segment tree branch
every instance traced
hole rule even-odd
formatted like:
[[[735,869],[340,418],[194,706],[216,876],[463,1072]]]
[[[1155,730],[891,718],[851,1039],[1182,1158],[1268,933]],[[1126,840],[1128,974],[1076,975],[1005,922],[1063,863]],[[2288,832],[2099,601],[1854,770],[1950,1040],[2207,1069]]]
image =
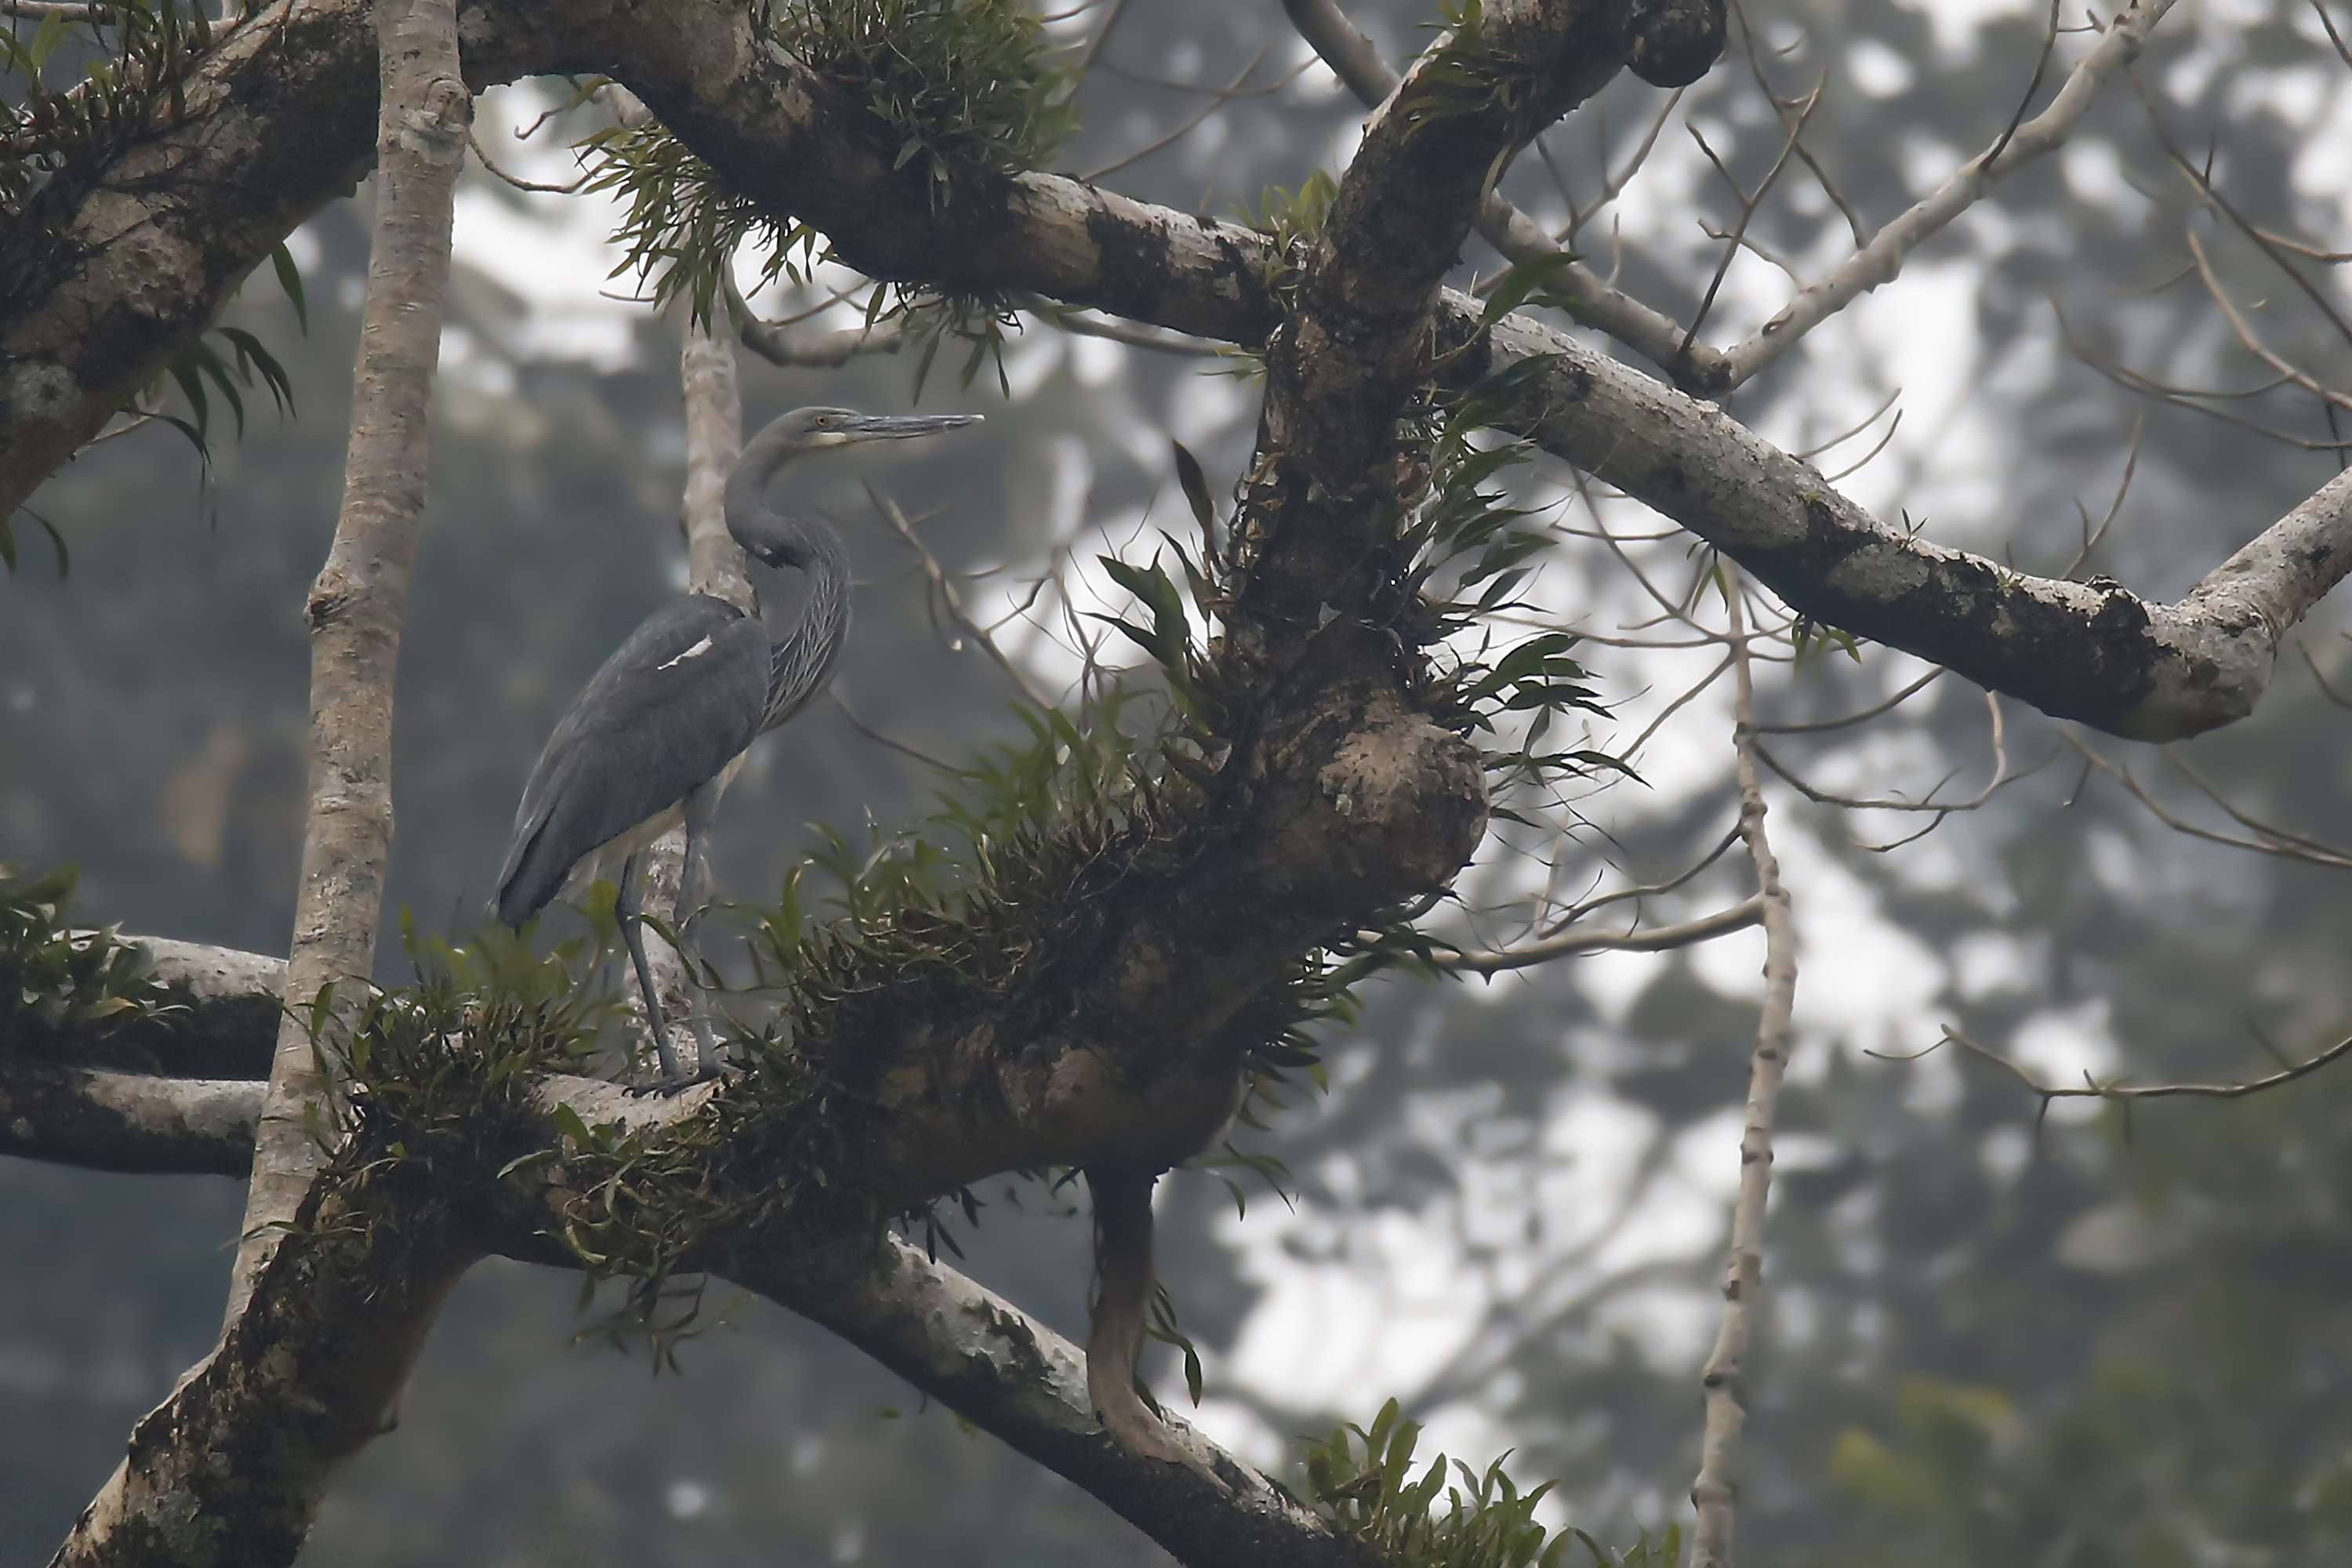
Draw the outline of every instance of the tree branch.
[[[211,1173],[244,1178],[250,1170],[263,1094],[261,1081],[166,1078],[66,1066],[0,1052],[0,1154],[85,1168],[140,1173]]]
[[[1595,931],[1567,932],[1517,947],[1496,950],[1460,950],[1435,959],[1439,968],[1475,973],[1484,975],[1536,965],[1563,957],[1601,951],[1657,952],[1677,949],[1754,926],[1764,917],[1760,897],[1753,897],[1729,908],[1684,922],[1619,932]]]
[[[1896,278],[1909,254],[1976,203],[2003,176],[2067,143],[2105,82],[2137,58],[2154,27],[2172,7],[2175,0],[2138,0],[2114,17],[2101,40],[2079,60],[2050,105],[2039,116],[2006,131],[1985,153],[1967,163],[1933,193],[1895,219],[1820,281],[1800,290],[1796,297],[1752,336],[1720,354],[1715,368],[1692,379],[1700,389],[1718,393],[1737,387],[1780,358],[1805,334],[1860,296]]]
[[[1790,901],[1766,832],[1766,809],[1757,769],[1752,664],[1737,571],[1725,565],[1725,595],[1737,685],[1735,742],[1740,807],[1739,826],[1756,872],[1767,942],[1764,994],[1751,1063],[1730,1247],[1722,1289],[1725,1302],[1717,1338],[1702,1373],[1706,1414],[1700,1469],[1690,1494],[1697,1513],[1689,1558],[1690,1568],[1731,1568],[1737,1491],[1729,1468],[1750,1403],[1745,1375],[1755,1299],[1760,1288],[1763,1262],[1761,1251],[1769,1188],[1777,1102],[1791,1040],[1791,1016],[1797,975],[1796,940]]]
[[[378,198],[342,500],[334,539],[306,606],[312,640],[310,795],[285,991],[287,1011],[278,1038],[228,1309],[231,1319],[324,1162],[317,1129],[337,1120],[307,1013],[331,986],[366,983],[373,970],[393,825],[391,764],[397,658],[428,474],[428,411],[449,261],[454,184],[464,161],[472,100],[459,71],[456,0],[379,0],[375,11],[379,59]]]
[[[2180,739],[2246,716],[2268,686],[2281,637],[2352,568],[2352,476],[2339,476],[2213,571],[2177,604],[2153,604],[2118,586],[2035,577],[1886,526],[1830,487],[1816,468],[1784,453],[1714,406],[1684,395],[1521,316],[1495,327],[1492,358],[1464,364],[1465,376],[1538,355],[1551,362],[1539,387],[1504,426],[1672,519],[1735,558],[1799,613],[1948,667],[1986,687],[2131,740]],[[1464,299],[1444,326],[1466,339],[1475,321]]]

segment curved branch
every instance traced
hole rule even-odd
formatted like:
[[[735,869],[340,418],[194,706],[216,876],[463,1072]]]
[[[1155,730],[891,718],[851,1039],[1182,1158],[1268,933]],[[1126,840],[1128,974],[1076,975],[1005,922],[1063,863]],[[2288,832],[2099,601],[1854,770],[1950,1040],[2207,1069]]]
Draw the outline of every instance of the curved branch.
[[[1538,355],[1550,362],[1538,387],[1503,425],[1657,510],[1730,554],[1799,613],[1946,666],[1984,686],[2130,740],[2179,739],[2245,717],[2268,686],[2281,637],[2352,568],[2352,475],[2339,476],[2215,569],[2177,604],[2150,603],[2116,584],[2036,577],[1887,526],[1832,488],[1817,468],[1781,451],[1711,404],[1691,398],[1521,316],[1496,327],[1488,370]],[[1451,324],[1466,341],[1475,323],[1470,300],[1456,297]]]

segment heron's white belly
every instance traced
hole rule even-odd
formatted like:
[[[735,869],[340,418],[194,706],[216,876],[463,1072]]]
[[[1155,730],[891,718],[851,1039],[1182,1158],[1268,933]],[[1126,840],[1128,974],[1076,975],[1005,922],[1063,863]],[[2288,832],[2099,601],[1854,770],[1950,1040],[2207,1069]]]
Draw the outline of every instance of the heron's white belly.
[[[562,896],[571,900],[582,896],[597,879],[617,880],[629,857],[645,851],[667,834],[683,826],[683,797],[580,858],[567,877]],[[722,794],[740,772],[748,755],[748,749],[730,761],[715,778],[716,792]]]

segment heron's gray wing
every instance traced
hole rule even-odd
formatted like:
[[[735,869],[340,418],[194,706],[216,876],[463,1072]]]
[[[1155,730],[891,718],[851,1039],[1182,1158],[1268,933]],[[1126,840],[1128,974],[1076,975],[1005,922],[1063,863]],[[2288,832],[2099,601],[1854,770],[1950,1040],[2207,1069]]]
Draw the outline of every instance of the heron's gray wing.
[[[679,802],[688,791],[721,772],[759,733],[769,680],[770,645],[762,625],[714,597],[689,595],[658,609],[611,656],[558,724],[526,786],[499,884],[497,912],[504,923],[516,925],[556,897],[578,860]]]

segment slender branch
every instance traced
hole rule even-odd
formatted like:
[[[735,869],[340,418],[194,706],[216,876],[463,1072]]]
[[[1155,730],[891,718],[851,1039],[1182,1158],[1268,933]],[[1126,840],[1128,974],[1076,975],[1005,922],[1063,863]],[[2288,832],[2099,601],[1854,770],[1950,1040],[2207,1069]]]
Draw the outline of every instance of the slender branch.
[[[1498,972],[1524,968],[1562,957],[1601,951],[1660,952],[1688,946],[1759,924],[1764,916],[1760,898],[1752,898],[1730,908],[1687,921],[1621,932],[1569,932],[1514,948],[1499,950],[1460,950],[1435,958],[1439,968],[1491,975]]]
[[[1063,331],[1167,353],[1201,358],[1221,358],[1230,352],[1223,344],[1203,338],[1128,322],[1089,311],[1074,310],[1035,294],[1018,294],[1014,300],[1019,308]]]
[[[332,1123],[331,1086],[322,1070],[305,1016],[314,1000],[336,984],[365,983],[373,969],[393,825],[391,761],[397,657],[428,473],[428,413],[449,261],[453,190],[466,151],[472,100],[459,68],[455,0],[381,0],[375,14],[381,62],[375,230],[358,363],[343,497],[333,543],[308,602],[312,644],[311,793],[286,987],[287,1019],[279,1030],[228,1309],[233,1321],[325,1158],[316,1128]]]
[[[1759,725],[1756,731],[1760,734],[1801,734],[1824,732],[1850,727],[1884,715],[1906,702],[1948,671],[1937,666],[1885,700],[1856,713],[1828,721],[1782,725]]]
[[[726,526],[724,488],[740,453],[742,416],[734,349],[689,316],[681,342],[680,382],[688,440],[687,469],[679,519],[688,553],[689,592],[719,598],[757,616],[760,605],[748,574],[745,552]],[[688,962],[659,930],[644,932],[646,955],[675,1054],[705,1071],[718,1065],[702,1060],[694,1018],[705,1003],[690,981]],[[687,836],[682,826],[666,833],[645,849],[641,867],[644,906],[675,932],[682,931],[698,911],[679,907],[685,886]],[[637,987],[625,986],[623,1002],[644,1027],[644,1004]]]
[[[468,130],[467,146],[484,169],[503,183],[515,189],[530,193],[575,195],[585,184],[589,176],[584,173],[567,183],[560,184],[527,181],[500,167],[491,159],[475,133]]]
[[[916,532],[895,500],[876,491],[869,482],[866,487],[870,502],[919,559],[934,601],[963,633],[971,637],[1034,709],[1049,713],[1055,706],[994,640],[991,633],[968,613],[949,573]]]
[[[1766,832],[1766,810],[1757,767],[1752,666],[1737,568],[1723,563],[1737,686],[1735,739],[1741,832],[1755,868],[1767,941],[1764,997],[1753,1051],[1729,1258],[1723,1284],[1725,1305],[1716,1343],[1702,1373],[1706,1414],[1701,1468],[1691,1494],[1697,1513],[1689,1568],[1731,1568],[1737,1492],[1731,1476],[1732,1456],[1748,1409],[1746,1364],[1754,1301],[1761,1284],[1763,1240],[1777,1102],[1791,1037],[1791,1015],[1797,974],[1796,941],[1790,901]]]
[[[1909,254],[1982,198],[1994,184],[2022,166],[2064,145],[2084,119],[2104,84],[2137,59],[2153,29],[2173,5],[2175,0],[2135,0],[2075,66],[2052,102],[2041,114],[2004,132],[1984,153],[1971,160],[1934,192],[1890,223],[1820,281],[1802,290],[1753,335],[1722,353],[1715,379],[1701,383],[1709,391],[1723,391],[1739,385],[1780,358],[1807,333],[1862,295],[1896,278]]]
[[[2098,1082],[2087,1074],[2082,1087],[2059,1087],[2042,1083],[2017,1062],[1947,1026],[1939,1041],[1920,1052],[1901,1054],[1867,1050],[1864,1053],[1888,1061],[1915,1061],[1948,1043],[2007,1070],[2046,1104],[2058,1099],[2084,1098],[2116,1100],[2184,1097],[2233,1100],[2259,1093],[2301,1079],[2352,1054],[2352,1037],[2348,1037],[2313,1057],[2260,1079],[2236,1083],[2190,1082],[2137,1086]]]
[[[866,354],[898,353],[904,346],[905,335],[894,327],[845,329],[817,333],[793,334],[769,324],[746,310],[740,314],[741,343],[781,367],[838,368],[853,358]]]
[[[2337,869],[2352,869],[2352,858],[2339,850],[2295,836],[2257,826],[2257,833],[2270,836],[2246,838],[2200,826],[2177,815],[2163,804],[2127,769],[2107,759],[2084,743],[2078,736],[2064,736],[2088,764],[2116,782],[2165,826],[2183,835],[2227,847]],[[2224,809],[2242,822],[2250,821],[2225,805]]]

